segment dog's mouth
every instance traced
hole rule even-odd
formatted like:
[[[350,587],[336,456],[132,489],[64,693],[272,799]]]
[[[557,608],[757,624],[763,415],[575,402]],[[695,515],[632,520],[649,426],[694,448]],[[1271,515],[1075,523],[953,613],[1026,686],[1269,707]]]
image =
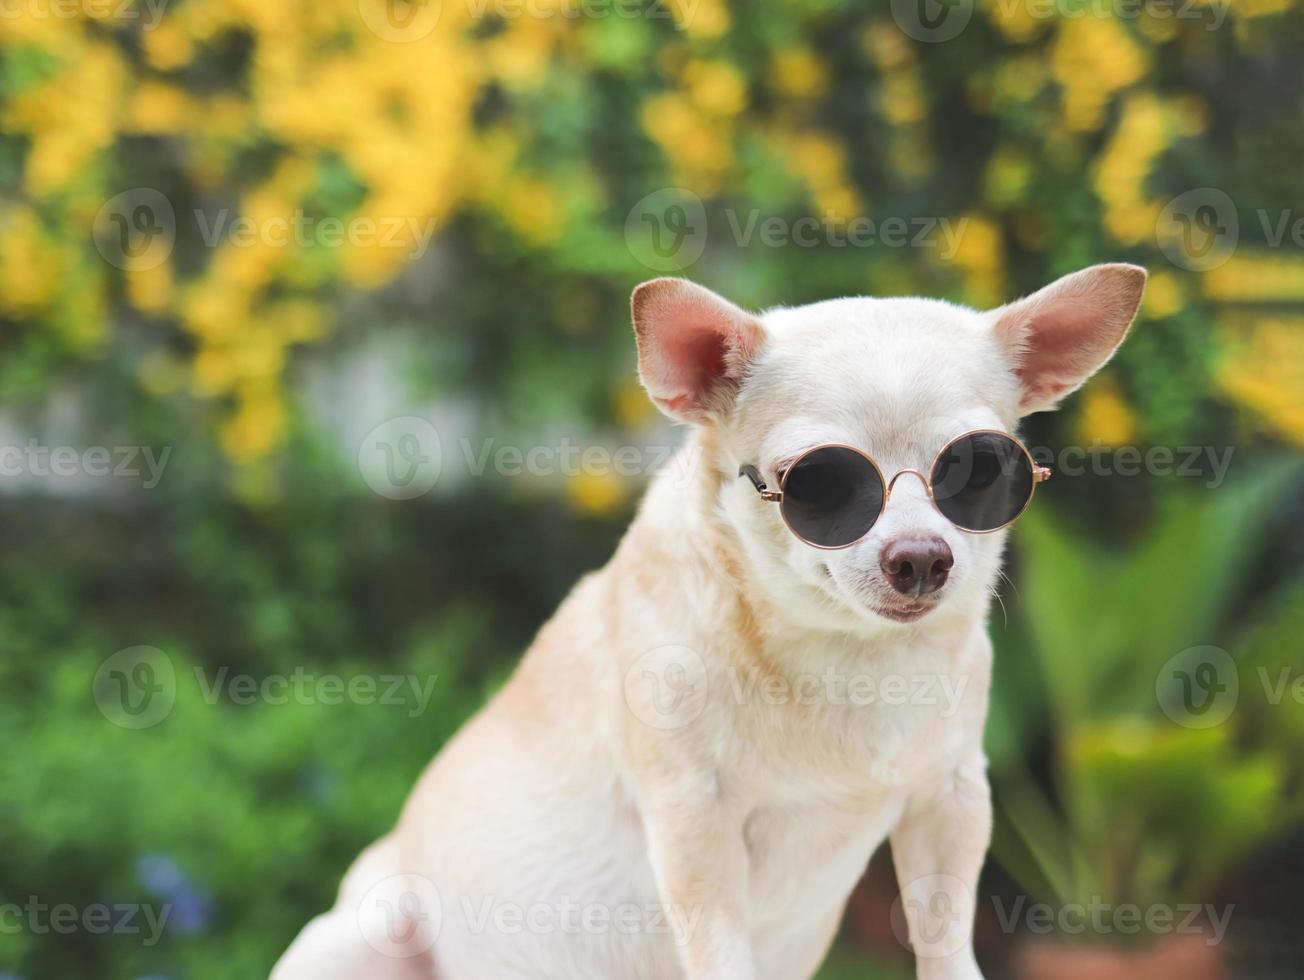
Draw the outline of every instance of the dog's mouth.
[[[897,601],[877,601],[872,604],[873,611],[883,617],[898,623],[912,623],[922,618],[938,606],[939,602],[938,598],[931,596],[926,598],[904,599]]]

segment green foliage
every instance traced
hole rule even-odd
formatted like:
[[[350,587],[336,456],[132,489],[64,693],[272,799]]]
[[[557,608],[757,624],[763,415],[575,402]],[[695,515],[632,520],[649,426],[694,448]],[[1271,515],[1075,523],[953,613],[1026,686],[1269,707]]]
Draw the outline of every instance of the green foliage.
[[[1304,815],[1297,754],[1285,732],[1300,720],[1299,703],[1265,704],[1256,671],[1270,662],[1281,677],[1299,677],[1300,654],[1275,642],[1297,626],[1300,584],[1278,584],[1252,628],[1227,627],[1227,611],[1233,600],[1242,600],[1251,556],[1260,554],[1263,529],[1283,499],[1298,492],[1300,468],[1292,462],[1269,467],[1211,497],[1173,496],[1144,537],[1126,550],[1106,549],[1042,514],[1027,516],[1019,531],[1019,555],[1024,573],[1020,611],[1030,627],[1025,654],[1037,656],[1047,696],[1047,714],[1033,717],[1048,726],[1056,752],[1054,803],[1011,755],[997,756],[998,800],[1004,823],[997,834],[996,856],[1024,887],[1058,901],[1089,903],[1094,897],[1143,903],[1203,900],[1233,862]],[[1229,662],[1239,700],[1216,728],[1167,709],[1170,668],[1189,650],[1220,637],[1228,637]],[[998,749],[1009,743],[1010,714],[1021,710],[1007,695],[996,700],[993,730]]]

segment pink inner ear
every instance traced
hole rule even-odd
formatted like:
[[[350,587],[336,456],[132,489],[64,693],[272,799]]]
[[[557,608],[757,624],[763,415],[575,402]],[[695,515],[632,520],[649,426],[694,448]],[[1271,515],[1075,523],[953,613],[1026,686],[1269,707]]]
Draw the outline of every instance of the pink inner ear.
[[[763,332],[757,322],[748,314],[706,289],[684,280],[658,279],[640,286],[633,295],[632,308],[640,359],[640,373],[649,392],[657,404],[672,415],[687,420],[701,420],[711,412],[731,381],[740,376],[745,364],[759,346]]]
[[[1058,399],[1071,390],[1083,379],[1091,374],[1121,339],[1121,333],[1097,329],[1106,326],[1088,311],[1080,309],[1059,310],[1053,309],[1024,328],[1030,333],[1016,370],[1024,389],[1023,405]]]
[[[676,401],[686,401],[702,405],[707,401],[711,387],[725,375],[727,335],[718,331],[716,324],[699,324],[687,320],[673,323],[662,336],[662,355],[665,365],[667,387],[685,389],[685,394],[677,397]]]
[[[1144,269],[1134,266],[1117,264],[1096,266],[1065,277],[1026,298],[996,312],[996,331],[1011,345],[1016,359],[1015,373],[1022,386],[1020,409],[1024,414],[1052,407],[1061,397],[1077,388],[1107,361],[1123,339],[1138,309],[1146,276]]]

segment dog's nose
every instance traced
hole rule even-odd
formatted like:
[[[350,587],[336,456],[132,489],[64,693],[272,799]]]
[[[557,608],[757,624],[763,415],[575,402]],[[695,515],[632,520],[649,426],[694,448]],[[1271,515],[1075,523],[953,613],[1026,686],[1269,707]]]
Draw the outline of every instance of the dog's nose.
[[[880,556],[880,565],[887,579],[894,589],[903,594],[915,597],[936,591],[945,583],[954,562],[953,555],[947,543],[940,537],[933,535],[899,538],[886,544]]]

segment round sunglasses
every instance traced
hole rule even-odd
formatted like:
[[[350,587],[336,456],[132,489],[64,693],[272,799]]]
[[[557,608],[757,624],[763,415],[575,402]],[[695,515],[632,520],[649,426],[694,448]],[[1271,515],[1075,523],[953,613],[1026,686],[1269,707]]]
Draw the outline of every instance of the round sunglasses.
[[[855,447],[838,444],[821,445],[806,451],[781,473],[779,490],[769,490],[756,467],[743,464],[738,474],[748,478],[764,500],[778,502],[784,522],[795,536],[818,549],[833,550],[849,547],[867,535],[885,509],[896,480],[910,472],[923,482],[934,507],[960,530],[972,533],[991,533],[1012,524],[1030,504],[1036,485],[1049,479],[1052,471],[1035,463],[1024,443],[999,430],[980,429],[966,432],[947,443],[936,456],[927,475],[915,469],[902,469],[888,482],[872,459]]]

